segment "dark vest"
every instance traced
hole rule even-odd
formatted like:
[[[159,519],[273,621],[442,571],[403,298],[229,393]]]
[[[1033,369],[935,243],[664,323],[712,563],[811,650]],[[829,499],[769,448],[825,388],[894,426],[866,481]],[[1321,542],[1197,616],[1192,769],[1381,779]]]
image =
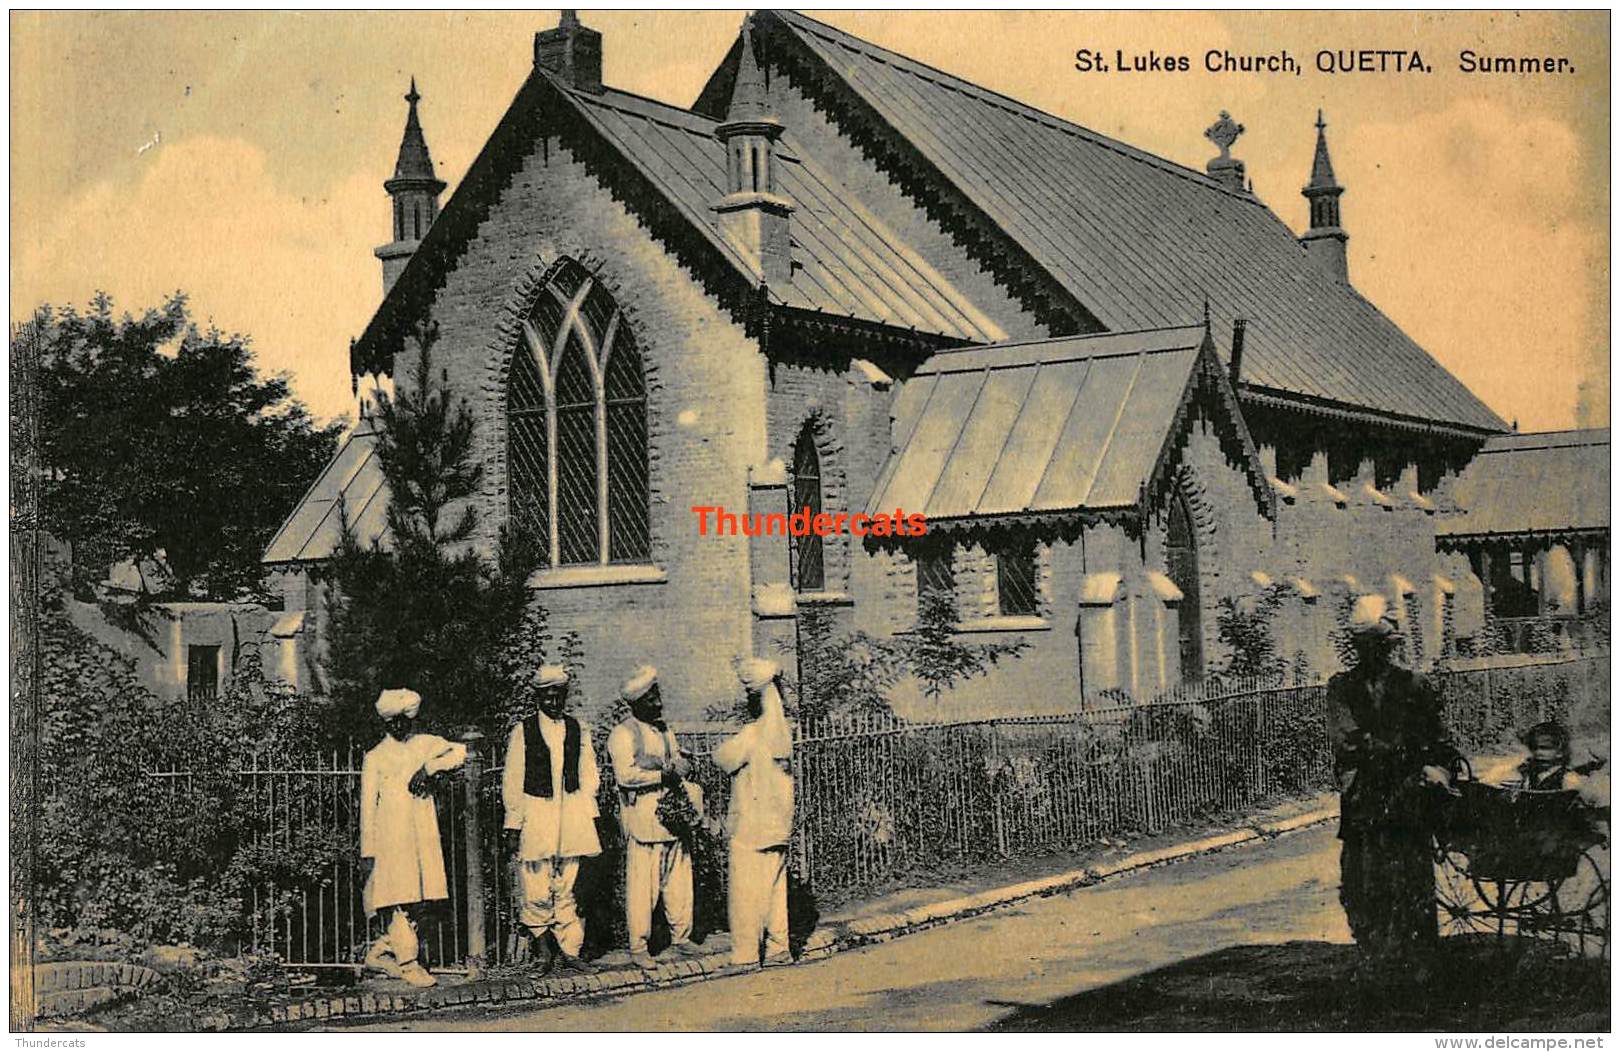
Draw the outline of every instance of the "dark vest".
[[[537,713],[524,724],[525,756],[524,794],[532,796],[551,799],[553,793],[553,772],[551,751],[541,731],[541,715]],[[578,792],[580,785],[581,726],[571,715],[564,715],[565,734],[563,764],[563,786],[566,793]]]

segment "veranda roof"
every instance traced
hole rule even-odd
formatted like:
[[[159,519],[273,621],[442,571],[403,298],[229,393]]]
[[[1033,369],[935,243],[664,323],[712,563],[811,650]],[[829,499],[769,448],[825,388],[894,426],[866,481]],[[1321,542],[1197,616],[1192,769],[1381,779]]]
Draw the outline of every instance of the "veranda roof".
[[[990,519],[1138,509],[1174,450],[1189,403],[1203,380],[1232,397],[1203,326],[1187,326],[1138,332],[1104,334],[936,352],[903,387],[894,406],[894,448],[867,509],[874,514],[895,509],[926,514],[931,526]],[[1270,511],[1270,494],[1240,418],[1229,410],[1221,415],[1247,449],[1247,472],[1261,506]]]
[[[1607,428],[1504,435],[1491,438],[1460,475],[1453,492],[1460,510],[1444,517],[1437,525],[1438,536],[1453,541],[1496,536],[1607,531],[1609,527],[1610,487],[1610,434]]]

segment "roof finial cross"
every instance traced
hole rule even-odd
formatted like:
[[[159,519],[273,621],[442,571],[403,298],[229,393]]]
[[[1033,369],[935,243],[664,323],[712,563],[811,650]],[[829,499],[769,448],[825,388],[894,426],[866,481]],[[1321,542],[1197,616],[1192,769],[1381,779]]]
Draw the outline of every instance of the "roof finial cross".
[[[410,82],[410,89],[408,93],[404,98],[413,109],[421,99],[421,97],[418,92],[415,80],[413,75]]]
[[[1230,149],[1237,139],[1245,130],[1243,125],[1232,120],[1229,112],[1222,110],[1217,121],[1204,131],[1205,137],[1218,146],[1221,152],[1220,159],[1230,159]]]

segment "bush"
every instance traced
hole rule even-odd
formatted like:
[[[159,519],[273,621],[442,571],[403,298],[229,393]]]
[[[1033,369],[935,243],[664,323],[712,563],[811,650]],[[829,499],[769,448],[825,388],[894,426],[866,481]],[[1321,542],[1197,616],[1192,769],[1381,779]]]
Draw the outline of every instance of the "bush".
[[[322,836],[275,842],[260,836],[264,824],[240,788],[235,768],[252,751],[293,749],[311,733],[303,710],[286,690],[266,684],[253,648],[239,656],[235,678],[225,696],[205,706],[157,698],[142,686],[127,659],[77,629],[56,602],[47,602],[41,618],[41,660],[38,845],[34,871],[39,923],[64,942],[188,943],[229,947],[252,923],[243,909],[250,887],[286,888],[318,878],[347,847]],[[265,912],[282,906],[274,890],[259,897]]]

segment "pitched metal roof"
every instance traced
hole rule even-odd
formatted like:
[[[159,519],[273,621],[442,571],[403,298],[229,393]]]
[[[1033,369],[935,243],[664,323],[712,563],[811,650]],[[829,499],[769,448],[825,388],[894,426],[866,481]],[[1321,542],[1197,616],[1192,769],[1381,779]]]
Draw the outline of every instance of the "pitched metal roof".
[[[951,186],[1108,328],[1121,331],[1163,326],[1186,318],[1207,297],[1221,326],[1240,316],[1250,320],[1243,384],[1419,421],[1431,421],[1486,431],[1506,430],[1501,419],[1367,300],[1315,268],[1293,232],[1253,196],[1226,188],[1204,175],[969,83],[793,12],[760,12],[755,24],[783,27],[820,65],[921,156],[933,180]]]
[[[1138,507],[1159,472],[1200,376],[1200,364],[1220,372],[1205,327],[1193,326],[961,349],[935,353],[903,387],[893,409],[895,449],[877,483],[868,511],[922,512],[935,526],[961,520],[1127,510]],[[1261,486],[1258,461],[1249,464],[1252,483]]]
[[[573,90],[543,69],[533,69],[351,351],[351,372],[389,372],[394,354],[415,324],[422,320],[450,270],[476,238],[489,211],[542,135],[561,135],[662,244],[705,282],[736,319],[752,327],[759,276],[721,234],[710,205],[721,197],[724,151],[712,134],[717,122],[701,115],[609,88],[598,94]],[[873,333],[931,347],[952,341],[997,339],[1006,336],[943,277],[794,147],[791,135],[785,143],[789,157],[779,170],[783,194],[794,199],[794,280],[789,288],[769,290],[775,304],[831,318],[853,319]],[[905,340],[907,332],[924,334],[921,340]]]
[[[375,450],[376,438],[370,420],[362,420],[361,426],[347,433],[333,458],[268,545],[261,560],[268,565],[325,560],[338,548],[343,513],[347,514],[354,534],[361,544],[386,543],[388,490]]]
[[[1500,535],[1608,530],[1610,502],[1610,434],[1608,428],[1504,435],[1491,438],[1458,478],[1453,492],[1460,511],[1446,515],[1436,526],[1440,537],[1455,539]]]
[[[882,221],[868,211],[813,159],[798,149],[790,128],[779,145],[778,192],[796,205],[790,226],[795,267],[791,286],[769,289],[773,300],[783,305],[980,342],[1005,339],[1006,333],[980,311],[928,262],[909,249]],[[691,112],[610,88],[600,93],[566,91],[603,135],[697,223],[723,242],[717,214],[709,207],[725,196],[725,154],[714,132],[718,122]],[[733,263],[747,273],[750,268],[733,252]]]

